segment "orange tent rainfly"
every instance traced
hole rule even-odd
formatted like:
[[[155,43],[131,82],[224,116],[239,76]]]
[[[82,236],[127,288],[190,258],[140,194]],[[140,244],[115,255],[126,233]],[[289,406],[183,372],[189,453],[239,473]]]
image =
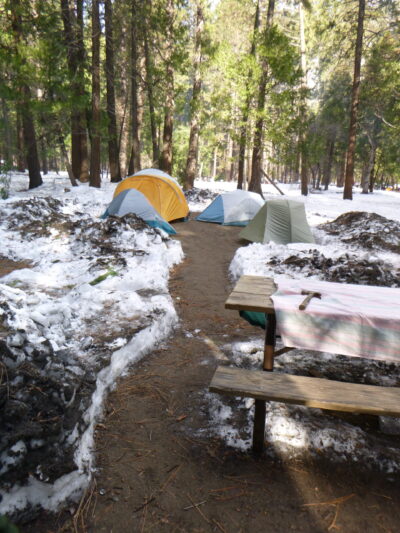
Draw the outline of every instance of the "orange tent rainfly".
[[[133,188],[138,190],[145,195],[148,200],[152,205],[165,220],[170,221],[185,218],[189,215],[189,208],[185,197],[177,181],[166,173],[157,169],[144,169],[128,177],[118,184],[114,193],[114,197],[124,190]]]

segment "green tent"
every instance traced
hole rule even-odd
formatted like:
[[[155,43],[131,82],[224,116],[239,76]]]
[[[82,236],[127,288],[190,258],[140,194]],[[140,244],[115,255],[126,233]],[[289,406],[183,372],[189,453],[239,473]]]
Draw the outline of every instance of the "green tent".
[[[296,242],[315,243],[314,239],[307,221],[304,205],[302,202],[279,198],[277,199],[268,200],[244,229],[240,232],[239,237],[253,242],[267,243],[265,242],[273,241],[278,244],[286,244]]]

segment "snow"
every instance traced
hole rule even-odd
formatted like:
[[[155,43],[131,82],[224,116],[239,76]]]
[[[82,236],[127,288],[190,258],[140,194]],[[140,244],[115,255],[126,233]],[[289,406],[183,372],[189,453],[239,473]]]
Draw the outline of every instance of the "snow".
[[[101,189],[90,188],[87,184],[71,187],[65,173],[46,175],[43,186],[27,191],[28,177],[22,174],[12,174],[10,199],[0,201],[0,254],[10,259],[30,263],[26,268],[14,271],[0,279],[0,321],[5,320],[12,333],[6,341],[12,353],[5,362],[11,370],[38,357],[44,372],[60,383],[60,401],[65,408],[79,410],[79,420],[65,431],[63,447],[72,447],[75,468],[52,480],[41,463],[23,483],[10,483],[1,491],[0,512],[9,514],[19,509],[38,506],[53,511],[69,500],[78,499],[94,473],[93,446],[95,427],[101,418],[105,397],[120,376],[134,369],[134,364],[151,352],[156,344],[173,334],[178,318],[168,290],[169,270],[184,258],[181,245],[160,230],[134,229],[128,226],[109,227],[110,235],[106,243],[99,217],[112,198],[115,186],[104,179]],[[293,268],[283,262],[292,255],[303,258],[306,265],[311,256],[337,261],[345,254],[369,262],[374,261],[392,271],[400,266],[400,255],[390,250],[366,250],[316,227],[350,210],[376,213],[394,221],[400,221],[400,193],[377,191],[372,195],[363,195],[355,189],[353,202],[342,200],[342,191],[333,187],[328,191],[301,197],[297,186],[280,185],[287,195],[305,203],[308,221],[316,239],[316,245],[252,244],[238,248],[230,266],[229,275],[233,281],[243,274],[321,277],[311,267]],[[400,472],[400,450],[395,447],[383,447],[369,431],[314,410],[270,402],[267,411],[267,438],[276,453],[293,457],[330,451],[331,460],[360,462],[387,472]],[[399,383],[400,370],[397,366],[362,360],[355,361],[341,356],[298,351],[281,357],[276,362],[277,370],[294,373],[313,370],[337,379],[352,376],[355,372],[369,382],[394,385]],[[251,446],[252,400],[227,399],[204,392],[210,411],[210,430],[224,438],[227,445],[246,451]],[[233,364],[258,368],[262,359],[262,335],[243,343],[227,344],[224,349]],[[1,456],[0,473],[8,473],[22,461],[29,450],[41,450],[46,444],[45,438],[34,437],[13,443]],[[189,200],[190,211],[202,211],[218,193],[236,189],[236,183],[196,181],[195,187],[207,192]],[[239,410],[246,416],[247,424],[236,427],[234,414]],[[79,382],[88,378],[88,397],[80,396]],[[276,188],[264,186],[266,199],[277,195]],[[17,388],[24,378],[18,375],[11,384]],[[185,333],[188,337],[199,334],[200,330]],[[383,419],[381,427],[392,425]]]
[[[28,360],[30,351],[48,346],[55,358],[46,365],[55,377],[57,371],[63,383],[79,378],[91,371],[96,375],[92,393],[81,420],[67,436],[66,443],[75,447],[74,460],[77,469],[49,482],[41,464],[23,487],[16,484],[1,492],[0,513],[11,513],[17,509],[38,505],[53,512],[66,500],[78,497],[89,482],[94,468],[92,451],[95,426],[101,416],[105,397],[116,381],[129,367],[151,351],[158,342],[170,335],[178,320],[168,289],[169,269],[184,258],[180,242],[169,239],[161,230],[133,230],[119,228],[112,241],[119,254],[115,265],[111,263],[116,257],[107,257],[106,264],[102,264],[101,235],[98,226],[92,227],[92,222],[100,224],[98,218],[111,200],[115,185],[103,182],[101,190],[89,188],[86,184],[71,189],[65,176],[49,175],[43,186],[32,191],[26,191],[27,176],[12,176],[10,198],[0,203],[0,254],[16,261],[29,261],[32,267],[16,270],[0,279],[0,302],[7,302],[7,307],[0,306],[0,317],[7,320],[7,326],[13,332],[7,340],[16,358],[5,362],[13,368]],[[21,461],[29,446],[32,450],[43,445],[40,440],[34,439],[27,443],[20,441],[2,455],[2,473]],[[51,220],[55,215],[76,227],[73,233],[54,227],[35,235],[39,219]],[[96,350],[91,348],[92,336],[100,336],[105,326],[112,330],[101,351],[102,360],[96,360]],[[111,265],[117,274],[105,278],[100,284],[92,282],[109,270]],[[75,401],[76,387],[71,398],[65,399],[66,408]],[[21,234],[16,228],[25,224],[28,230]],[[123,333],[134,331],[139,331],[128,338]],[[32,199],[34,204],[20,204]],[[52,211],[53,201],[59,202]],[[22,379],[18,376],[13,384]]]

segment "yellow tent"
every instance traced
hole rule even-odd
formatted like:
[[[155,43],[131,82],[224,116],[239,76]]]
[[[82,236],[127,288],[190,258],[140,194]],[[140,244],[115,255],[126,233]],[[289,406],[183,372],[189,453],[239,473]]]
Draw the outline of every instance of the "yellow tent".
[[[126,189],[135,188],[145,195],[148,200],[152,205],[165,220],[170,221],[187,217],[189,213],[189,208],[185,197],[177,181],[166,173],[156,169],[144,169],[126,178],[117,185],[114,194],[114,198],[121,192]]]

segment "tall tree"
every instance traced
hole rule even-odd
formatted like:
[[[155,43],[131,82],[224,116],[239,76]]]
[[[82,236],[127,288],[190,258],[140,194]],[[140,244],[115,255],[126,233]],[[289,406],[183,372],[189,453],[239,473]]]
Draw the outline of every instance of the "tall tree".
[[[246,150],[248,130],[248,123],[250,112],[250,107],[252,99],[251,84],[253,80],[253,67],[251,66],[248,71],[245,88],[246,95],[245,96],[245,102],[243,106],[240,132],[238,166],[238,178],[237,189],[243,189],[244,173],[246,154]],[[256,10],[255,14],[254,23],[253,35],[250,53],[251,57],[255,59],[256,51],[256,38],[260,25],[260,1],[257,0]]]
[[[21,113],[17,105],[16,114],[16,135],[17,157],[17,170],[23,173],[26,167],[26,162],[24,146],[24,134],[22,124],[22,120]]]
[[[154,167],[159,165],[159,141],[157,131],[157,125],[155,107],[155,102],[153,86],[153,64],[149,44],[149,39],[148,32],[145,32],[144,39],[145,64],[146,74],[146,83],[147,97],[149,109],[149,115],[151,131],[152,149],[152,158]]]
[[[22,50],[27,46],[24,42],[24,31],[22,23],[22,14],[30,14],[29,10],[30,6],[26,4],[23,0],[13,0],[12,5],[8,6],[10,10],[12,19],[12,27],[14,42],[14,50],[16,62],[16,67],[17,89],[18,94],[17,101],[17,107],[22,119],[23,142],[25,151],[25,155],[29,174],[29,188],[32,189],[39,186],[43,183],[40,171],[40,166],[38,154],[35,126],[32,110],[31,99],[31,91],[24,73],[24,68],[27,62],[25,57],[22,54]]]
[[[360,91],[361,71],[362,48],[363,38],[363,31],[365,12],[365,0],[358,0],[358,11],[357,34],[355,50],[353,85],[352,89],[349,132],[346,165],[343,199],[348,199],[352,200],[352,190],[354,178],[354,164],[356,141],[357,117]]]
[[[174,9],[174,0],[166,0],[165,12],[166,16],[165,41],[165,79],[166,91],[164,109],[164,123],[162,149],[160,157],[160,169],[170,174],[172,173],[172,141],[174,118],[175,99],[174,98],[174,71],[172,57],[173,59],[173,48],[174,44],[173,39]]]
[[[64,40],[66,48],[71,91],[71,163],[74,175],[82,182],[87,182],[89,178],[89,160],[87,144],[86,122],[85,99],[85,89],[84,70],[85,52],[83,36],[83,0],[77,0],[76,11],[71,6],[69,0],[61,0],[61,12],[64,28]]]
[[[300,128],[299,141],[300,163],[301,189],[301,194],[306,196],[308,193],[307,158],[306,144],[305,139],[305,124],[307,120],[307,104],[306,100],[307,84],[307,74],[306,51],[304,17],[303,3],[300,0],[298,5],[299,13],[300,46],[301,69],[302,75],[300,102]]]
[[[128,173],[133,174],[141,169],[141,151],[139,129],[140,131],[140,125],[139,94],[139,61],[138,57],[139,39],[139,33],[137,1],[136,0],[132,0],[131,7],[131,128],[132,144]]]
[[[251,178],[249,185],[249,190],[255,192],[262,194],[261,183],[261,167],[263,147],[263,142],[264,112],[266,96],[266,88],[268,79],[269,69],[268,61],[264,54],[261,60],[261,74],[258,91],[257,112],[257,117],[254,134],[253,143]],[[264,32],[264,41],[267,42],[268,35],[271,27],[274,13],[275,4],[275,0],[269,0],[267,15]]]
[[[100,62],[100,39],[101,31],[99,15],[99,0],[92,0],[92,95],[91,140],[90,180],[90,186],[99,188],[101,184],[100,169],[101,156],[100,151]]]
[[[112,0],[105,0],[105,27],[106,49],[106,61],[105,65],[106,71],[107,97],[108,136],[108,146],[109,162],[111,182],[117,182],[121,180],[119,157],[118,139],[115,98],[115,91],[114,87],[115,83],[114,48],[113,17]]]
[[[204,28],[204,19],[203,8],[201,0],[196,0],[196,19],[194,37],[193,77],[193,83],[191,105],[190,130],[188,156],[187,155],[184,189],[188,190],[193,189],[196,172],[198,157],[198,150],[200,123],[200,101],[202,80],[201,75],[202,51],[202,36]]]

